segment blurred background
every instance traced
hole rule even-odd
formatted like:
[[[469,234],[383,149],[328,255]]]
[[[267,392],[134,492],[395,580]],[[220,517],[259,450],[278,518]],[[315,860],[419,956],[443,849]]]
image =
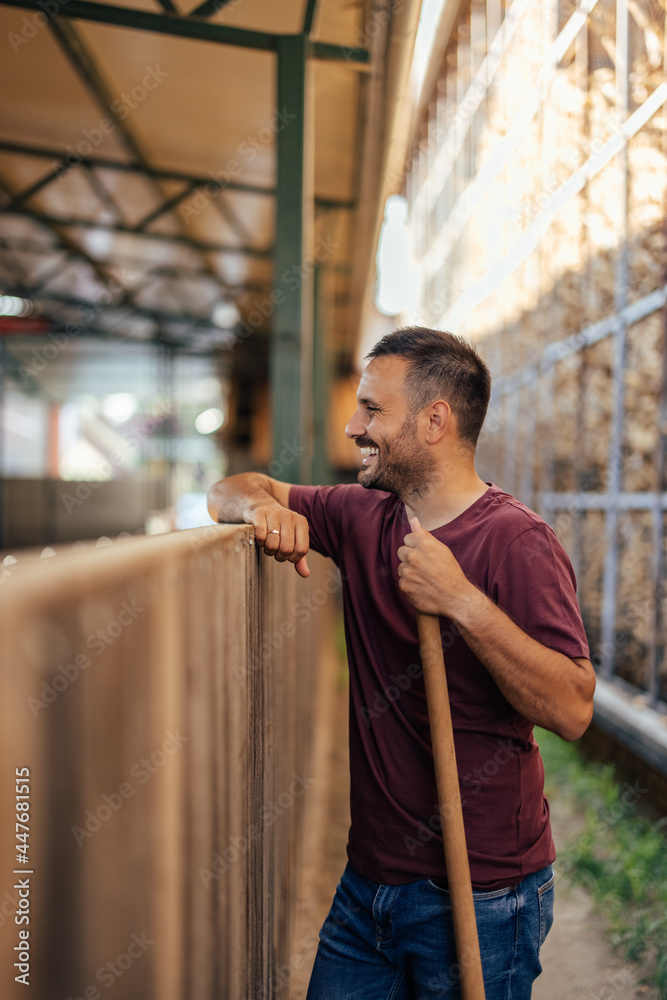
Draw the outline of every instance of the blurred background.
[[[591,652],[600,680],[588,751],[634,775],[660,815],[667,806],[667,702],[665,551],[667,396],[667,53],[665,0],[230,0],[117,0],[0,0],[0,579],[7,623],[15,622],[6,662],[27,664],[25,699],[103,623],[117,620],[118,608],[100,580],[115,565],[114,594],[126,601],[140,578],[144,601],[159,600],[146,580],[174,558],[196,597],[173,597],[174,641],[196,677],[217,656],[231,694],[209,694],[222,713],[230,698],[247,725],[248,748],[284,709],[270,684],[261,696],[237,680],[266,646],[267,621],[292,624],[299,597],[245,557],[246,536],[207,535],[206,490],[225,475],[255,468],[287,482],[356,482],[357,450],[344,436],[365,354],[380,336],[402,324],[420,324],[462,333],[476,344],[494,377],[492,401],[479,449],[477,471],[535,509],[552,524],[573,560]],[[317,639],[332,647],[335,599],[318,620],[269,647],[296,671],[284,736],[293,722],[301,735],[288,760],[314,754],[313,709],[297,691]],[[277,993],[271,972],[286,962],[296,988],[287,925],[275,913],[276,945],[258,945],[242,971],[208,971],[221,996],[241,996],[244,982]],[[258,917],[256,889],[268,908],[281,860],[289,886],[301,827],[260,839],[268,873],[258,890],[249,855],[243,861],[249,928]],[[208,845],[227,843],[232,800],[247,819],[275,778],[273,741],[261,768],[250,751]],[[208,591],[197,575],[230,559],[246,589],[203,654],[190,648],[208,620],[195,601],[228,600],[229,582]],[[119,667],[166,645],[160,618],[145,618],[140,652],[127,632],[103,654]],[[71,710],[45,740],[40,716],[25,747],[42,759],[68,729],[98,716],[73,697]],[[136,995],[177,996],[155,961]],[[221,773],[240,760],[234,740],[211,751]],[[128,548],[118,544],[142,535],[168,535],[163,549]],[[50,975],[71,992],[72,968],[53,955]],[[49,627],[24,617],[35,592]],[[80,611],[89,588],[100,594],[94,613]],[[233,891],[220,885],[214,925]],[[161,938],[165,956],[179,938],[173,926]],[[186,703],[199,706],[204,693],[193,680]],[[15,673],[7,681],[7,705],[16,705]],[[157,797],[162,804],[186,793],[181,785]],[[92,670],[75,688],[97,690]],[[182,995],[205,995],[195,978]],[[179,542],[167,533],[201,526]],[[338,667],[321,667],[335,688]],[[108,690],[96,694],[103,717]]]

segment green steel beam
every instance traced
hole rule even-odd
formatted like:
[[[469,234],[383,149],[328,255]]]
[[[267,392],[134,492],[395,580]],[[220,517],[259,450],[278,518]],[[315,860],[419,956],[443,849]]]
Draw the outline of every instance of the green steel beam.
[[[317,0],[308,0],[307,6],[304,18],[303,29],[303,34],[309,38],[312,31],[316,7],[317,5]]]
[[[10,202],[10,208],[18,207],[48,185],[52,183],[54,179],[53,174],[53,170],[15,195]],[[68,168],[63,168],[64,173]]]
[[[360,70],[370,66],[370,52],[366,49],[329,43],[318,41],[308,42],[308,54],[313,58],[324,61],[331,61],[344,62]]]
[[[157,168],[134,161],[128,162],[93,156],[81,157],[78,154],[48,147],[40,147],[22,143],[0,140],[0,151],[55,160],[51,180],[57,180],[67,170],[80,166],[142,174],[153,178],[178,181],[195,184],[200,187],[218,187],[220,191],[236,191],[263,196],[274,197],[277,192],[275,187],[266,187],[234,181],[220,180],[213,172],[209,175],[198,175],[180,171]],[[322,197],[315,197],[316,208],[329,209],[352,210],[357,207],[355,201]]]
[[[331,483],[332,479],[328,457],[327,440],[327,425],[329,417],[328,400],[329,396],[331,360],[327,346],[326,329],[326,271],[319,263],[314,271],[314,308],[312,389],[313,393],[313,445],[312,476],[314,484],[323,485]]]
[[[90,156],[81,156],[73,150],[65,150],[0,140],[0,151],[54,160],[53,173],[53,180],[57,179],[67,170],[80,165],[131,173],[139,173],[153,178],[189,182],[219,186],[221,190],[230,190],[265,196],[275,196],[276,189],[232,181],[222,181],[212,173],[208,175],[196,175],[179,171],[157,168],[135,161],[121,161],[107,158]],[[1,5],[5,0],[0,0]]]
[[[232,0],[206,0],[187,15],[190,17],[195,17],[208,18],[226,6]]]
[[[156,208],[144,216],[140,221],[135,224],[136,230],[144,230],[147,226],[166,213],[170,211],[193,194],[199,187],[198,182],[190,182],[181,192],[166,200]]]
[[[153,32],[208,42],[242,47],[260,51],[277,52],[282,38],[286,36],[210,23],[199,19],[178,17],[165,13],[156,13],[81,0],[68,0],[67,5],[58,5],[58,16],[76,20],[89,21],[137,30]],[[307,54],[317,59],[343,61],[353,65],[362,65],[369,62],[369,50],[317,42],[308,46]],[[40,0],[0,0],[0,5],[34,10],[45,16]]]
[[[121,268],[125,267],[139,269],[144,277],[164,277],[179,281],[200,278],[210,278],[210,272],[203,268],[192,268],[163,265],[153,266],[144,258],[123,254],[119,254],[98,262],[107,268]],[[11,241],[5,238],[0,238],[0,253],[25,253],[43,257],[51,257],[59,253],[75,255],[75,252],[70,245],[59,242],[56,236],[54,243],[41,243],[35,240],[11,237]],[[264,282],[242,282],[237,284],[231,283],[229,288],[232,298],[243,293],[253,293],[270,294],[270,288]],[[40,289],[43,285],[43,279],[40,275]],[[18,280],[13,283],[18,286]]]
[[[119,206],[110,192],[92,167],[84,164],[82,166],[83,174],[89,186],[96,196],[101,202],[119,222],[123,220],[123,214]]]
[[[85,86],[102,111],[114,124],[119,138],[130,156],[145,167],[149,167],[149,161],[135,136],[132,128],[115,109],[115,101],[99,69],[93,54],[76,24],[57,17],[52,19],[49,25],[50,30],[66,57]],[[226,284],[217,273],[205,254],[202,254],[202,263],[210,272],[212,278],[222,289]],[[163,188],[156,179],[151,178],[148,182],[161,202],[164,198]],[[173,217],[182,236],[189,237],[189,232],[183,220],[174,213]]]
[[[312,447],[311,412],[312,378],[312,277],[304,272],[304,259],[311,254],[313,214],[312,189],[312,131],[307,80],[307,40],[304,35],[281,36],[278,53],[277,95],[279,108],[288,109],[290,125],[277,133],[277,176],[278,182],[274,279],[276,307],[273,319],[270,349],[270,370],[274,472],[276,478],[290,482],[309,482]]]

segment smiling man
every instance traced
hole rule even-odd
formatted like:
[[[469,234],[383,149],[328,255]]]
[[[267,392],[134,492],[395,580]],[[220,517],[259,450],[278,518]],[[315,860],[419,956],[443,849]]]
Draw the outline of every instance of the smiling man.
[[[461,996],[414,608],[439,616],[445,654],[463,809],[487,1000],[529,1000],[533,982],[541,970],[539,951],[553,920],[553,845],[543,784],[543,766],[532,728],[536,723],[569,740],[580,737],[590,722],[595,681],[577,601],[572,567],[554,532],[534,513],[502,489],[478,478],[474,454],[490,396],[490,373],[474,349],[460,337],[423,328],[405,328],[383,338],[370,353],[357,396],[358,406],[345,431],[360,447],[359,485],[326,487],[289,486],[259,474],[242,474],[216,484],[209,493],[209,509],[214,520],[252,523],[264,551],[308,576],[308,546],[332,558],[341,569],[350,682],[351,823],[347,864],[322,930],[307,1000],[427,1000]]]

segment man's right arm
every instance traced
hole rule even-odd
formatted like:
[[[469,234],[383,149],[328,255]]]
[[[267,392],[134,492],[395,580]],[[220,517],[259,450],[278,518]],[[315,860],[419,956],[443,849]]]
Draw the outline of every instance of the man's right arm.
[[[232,523],[246,523],[254,526],[256,543],[263,547],[266,554],[274,556],[278,562],[289,561],[293,562],[298,573],[306,578],[309,574],[306,557],[309,547],[309,533],[307,519],[289,509],[289,498],[290,484],[285,484],[260,473],[241,473],[215,483],[208,492],[208,509],[211,517],[215,522]]]

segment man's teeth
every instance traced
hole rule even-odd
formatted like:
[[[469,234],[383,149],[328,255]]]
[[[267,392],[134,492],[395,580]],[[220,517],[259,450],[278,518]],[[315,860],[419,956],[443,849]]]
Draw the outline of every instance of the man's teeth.
[[[360,451],[363,457],[367,457],[378,454],[378,448],[374,447],[361,447]]]

